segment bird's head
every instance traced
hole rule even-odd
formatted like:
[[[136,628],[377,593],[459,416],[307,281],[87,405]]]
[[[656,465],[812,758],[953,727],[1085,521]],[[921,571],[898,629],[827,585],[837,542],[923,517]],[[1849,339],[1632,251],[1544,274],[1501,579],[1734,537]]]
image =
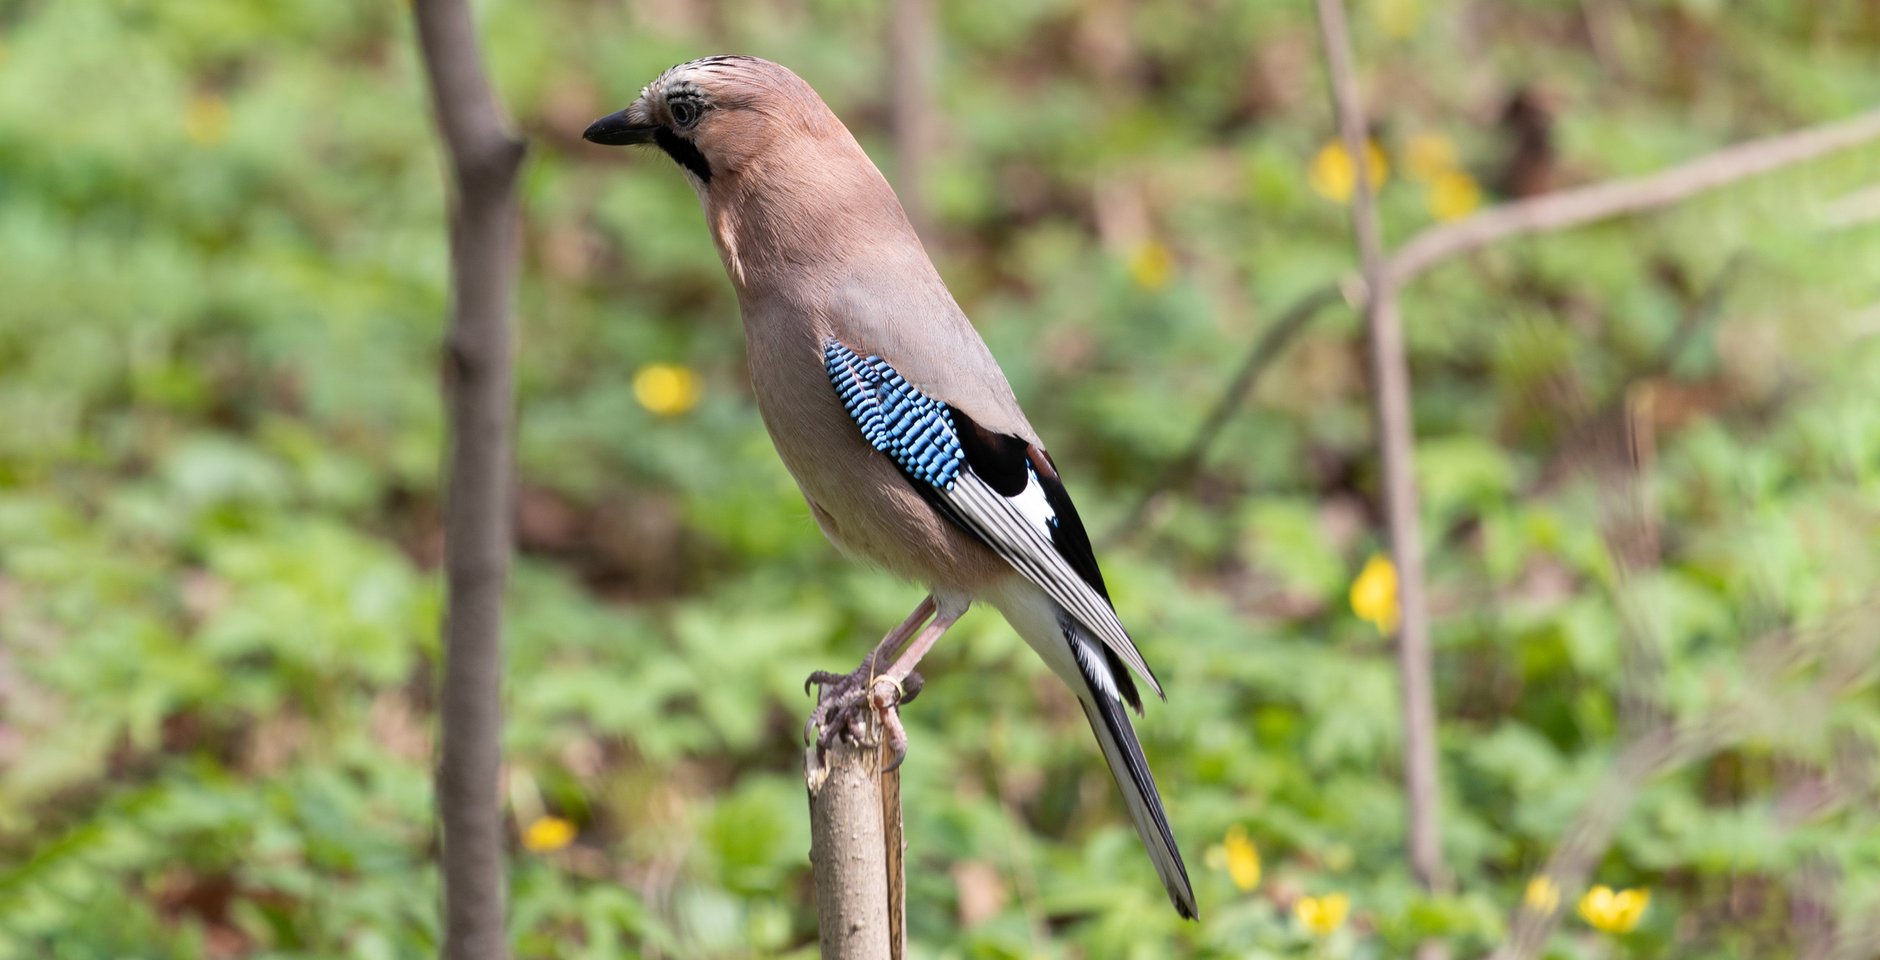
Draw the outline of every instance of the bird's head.
[[[813,260],[854,266],[869,251],[900,251],[905,240],[919,253],[919,242],[891,188],[843,124],[805,81],[781,65],[752,57],[713,56],[674,66],[647,84],[629,107],[595,121],[584,133],[585,140],[607,145],[646,144],[656,146],[679,164],[701,200],[711,232],[733,281],[742,285],[782,279],[781,266]]]
[[[757,161],[785,134],[813,134],[833,117],[807,83],[781,65],[753,57],[714,56],[679,64],[665,71],[642,89],[638,98],[626,108],[596,120],[584,133],[585,140],[604,145],[653,144],[678,163],[702,194],[708,193],[714,178],[743,170]]]

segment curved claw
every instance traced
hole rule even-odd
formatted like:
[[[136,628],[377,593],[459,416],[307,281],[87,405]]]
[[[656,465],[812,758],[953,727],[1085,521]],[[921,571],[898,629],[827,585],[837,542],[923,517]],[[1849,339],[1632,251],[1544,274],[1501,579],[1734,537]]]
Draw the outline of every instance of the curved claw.
[[[862,691],[859,685],[851,683],[825,693],[811,713],[805,726],[804,735],[806,743],[813,739],[824,747],[841,725],[840,721],[847,709],[862,699]],[[822,730],[821,737],[815,737],[815,731],[819,726]]]
[[[883,768],[882,773],[890,773],[899,769],[905,759],[908,751],[908,736],[898,716],[898,710],[891,706],[879,714],[885,737],[885,742],[890,754],[890,760]]]
[[[908,737],[898,715],[898,706],[912,699],[918,693],[922,683],[916,675],[910,675],[906,684],[889,676],[878,678],[870,688],[869,704],[874,708],[885,735],[885,745],[889,748],[891,760],[881,769],[884,774],[897,770],[904,760],[907,752]]]
[[[806,745],[813,745],[818,758],[837,737],[844,736],[859,742],[868,735],[868,711],[873,710],[885,734],[884,743],[889,749],[889,759],[882,772],[892,772],[900,767],[907,753],[908,737],[898,717],[898,707],[915,699],[924,687],[924,679],[917,673],[910,673],[903,681],[891,676],[875,676],[873,668],[875,654],[870,654],[856,671],[846,675],[814,670],[805,681],[805,693],[809,693],[812,686],[820,686],[818,700],[803,728],[803,737]]]
[[[811,694],[811,686],[826,686],[839,683],[853,675],[845,675],[821,670],[817,670],[808,675],[804,683],[804,691],[806,695]]]

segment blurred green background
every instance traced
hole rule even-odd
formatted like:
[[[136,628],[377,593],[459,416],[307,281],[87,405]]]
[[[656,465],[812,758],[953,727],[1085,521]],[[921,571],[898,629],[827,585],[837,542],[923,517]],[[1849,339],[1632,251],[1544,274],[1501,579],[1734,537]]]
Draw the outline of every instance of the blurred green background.
[[[1199,925],[1169,911],[1072,700],[995,615],[972,614],[928,662],[905,771],[916,958],[1398,957],[1429,936],[1470,957],[1499,943],[1532,877],[1635,733],[1668,720],[1730,733],[1642,788],[1590,882],[1650,893],[1642,916],[1581,915],[1582,889],[1560,890],[1553,957],[1697,957],[1870,956],[1880,894],[1880,703],[1862,647],[1880,559],[1880,150],[1867,147],[1742,184],[1668,211],[1499,247],[1436,270],[1405,296],[1433,604],[1449,893],[1420,894],[1405,865],[1397,693],[1391,647],[1350,605],[1352,583],[1381,543],[1359,322],[1340,306],[1293,341],[1187,486],[1102,554],[1120,610],[1171,693],[1140,725],[1202,900]],[[447,268],[442,170],[403,3],[15,0],[0,3],[0,958],[417,957],[438,941],[430,774],[439,610],[439,352]],[[510,595],[506,705],[514,944],[519,957],[807,958],[816,948],[798,734],[810,669],[849,667],[920,595],[829,550],[770,448],[750,399],[735,306],[691,191],[663,156],[586,146],[578,133],[672,62],[728,51],[784,61],[814,83],[890,174],[884,6],[852,0],[490,0],[476,6],[498,90],[531,142],[519,322],[519,558]],[[994,349],[1097,532],[1112,528],[1184,443],[1254,338],[1291,302],[1349,269],[1348,160],[1335,149],[1310,4],[1227,0],[961,0],[940,5],[928,186],[940,268]],[[1639,172],[1880,104],[1880,4],[1867,0],[1353,0],[1353,28],[1375,125],[1386,234],[1394,240],[1487,203]]]

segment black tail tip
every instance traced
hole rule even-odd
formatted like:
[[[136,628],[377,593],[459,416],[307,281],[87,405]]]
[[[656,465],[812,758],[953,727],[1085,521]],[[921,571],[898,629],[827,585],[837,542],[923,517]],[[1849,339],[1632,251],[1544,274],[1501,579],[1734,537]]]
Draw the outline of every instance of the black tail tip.
[[[1198,922],[1198,908],[1192,890],[1176,891],[1170,890],[1170,899],[1178,915],[1185,920]]]

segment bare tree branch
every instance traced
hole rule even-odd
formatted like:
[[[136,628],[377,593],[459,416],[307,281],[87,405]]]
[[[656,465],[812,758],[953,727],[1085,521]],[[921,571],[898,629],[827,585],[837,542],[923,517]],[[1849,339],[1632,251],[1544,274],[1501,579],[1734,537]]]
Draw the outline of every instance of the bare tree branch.
[[[1243,405],[1265,371],[1281,352],[1318,314],[1342,297],[1338,286],[1326,286],[1313,291],[1294,303],[1255,341],[1232,378],[1181,453],[1169,462],[1155,479],[1149,483],[1122,521],[1104,535],[1107,545],[1118,542],[1140,529],[1162,493],[1185,486],[1199,468],[1209,448]]]
[[[506,956],[503,829],[499,789],[500,764],[501,608],[511,549],[511,337],[507,322],[516,279],[519,220],[516,179],[524,154],[523,144],[511,134],[482,67],[470,14],[462,0],[415,0],[414,13],[434,111],[454,174],[451,208],[452,291],[444,373],[452,437],[445,497],[445,542],[448,602],[444,625],[444,667],[437,794],[442,826],[445,932],[441,955],[452,960],[492,960]]]
[[[1649,212],[1760,175],[1880,139],[1880,110],[1844,120],[1727,148],[1653,174],[1544,195],[1533,199],[1493,207],[1464,220],[1428,228],[1387,259],[1385,272],[1393,290],[1401,290],[1429,269],[1455,257],[1515,237],[1561,231],[1609,217]],[[1231,383],[1192,440],[1161,474],[1110,537],[1118,540],[1143,522],[1156,497],[1186,484],[1277,350],[1305,327],[1305,320],[1328,303],[1340,287],[1363,281],[1354,276],[1315,290],[1286,310],[1280,321],[1257,341]],[[1289,325],[1302,311],[1308,315]]]
[[[1414,461],[1409,372],[1395,292],[1386,263],[1369,168],[1366,125],[1354,70],[1342,0],[1317,0],[1320,28],[1341,138],[1355,174],[1352,217],[1366,288],[1363,307],[1368,332],[1373,409],[1382,457],[1385,514],[1398,583],[1400,621],[1397,642],[1403,711],[1409,852],[1412,871],[1426,889],[1436,889],[1445,882],[1440,838],[1435,716],[1428,617]]]
[[[931,247],[934,241],[926,188],[926,158],[932,144],[932,92],[934,65],[933,0],[892,0],[890,13],[889,49],[890,129],[895,153],[896,191],[916,232]]]
[[[1555,894],[1552,898],[1535,898],[1517,909],[1510,938],[1490,960],[1528,960],[1539,953],[1562,911],[1559,892],[1580,890],[1597,860],[1610,845],[1614,834],[1642,787],[1656,776],[1684,762],[1717,749],[1726,739],[1722,729],[1683,730],[1665,727],[1637,738],[1622,751],[1615,765],[1582,808],[1540,874]]]
[[[1494,207],[1465,219],[1427,229],[1402,246],[1390,260],[1387,276],[1393,285],[1399,287],[1442,261],[1516,236],[1557,231],[1608,218],[1653,210],[1756,176],[1880,138],[1880,109],[1840,121],[1729,147],[1654,174],[1607,182]]]
[[[1850,696],[1870,695],[1874,680],[1868,670],[1880,638],[1870,626],[1874,603],[1868,601],[1846,612],[1841,632],[1849,634],[1823,647],[1783,631],[1762,638],[1748,649],[1749,675],[1764,680],[1692,721],[1681,724],[1667,719],[1660,726],[1631,738],[1600,785],[1591,792],[1539,875],[1555,897],[1532,897],[1515,909],[1508,939],[1490,955],[1490,960],[1529,960],[1540,955],[1565,906],[1561,894],[1583,888],[1592,869],[1610,846],[1620,823],[1643,787],[1656,777],[1765,733],[1783,717],[1803,715],[1822,704]],[[1847,936],[1867,950],[1853,956],[1871,956],[1872,941],[1850,932]],[[1805,679],[1790,691],[1777,688],[1778,683],[1799,678]]]

